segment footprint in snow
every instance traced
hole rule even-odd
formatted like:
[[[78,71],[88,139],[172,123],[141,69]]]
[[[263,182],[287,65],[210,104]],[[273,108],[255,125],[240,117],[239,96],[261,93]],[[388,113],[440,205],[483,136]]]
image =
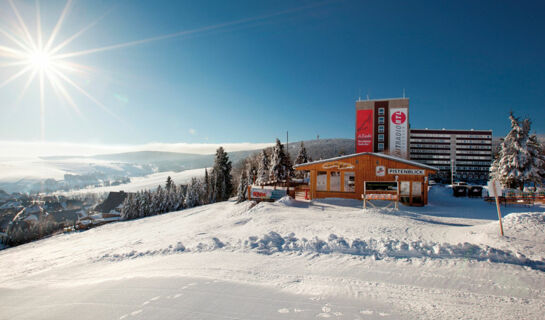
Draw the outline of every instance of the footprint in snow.
[[[290,309],[284,308],[280,308],[282,309],[278,309],[278,313],[283,313],[283,314],[291,312],[288,310]]]
[[[320,313],[315,316],[318,318],[330,318],[331,316],[331,314],[327,313]]]
[[[374,312],[370,310],[362,310],[361,309],[360,314],[369,315],[373,314]]]
[[[151,297],[150,301],[155,301],[159,299],[160,297],[161,296],[157,296],[152,298]]]
[[[179,294],[174,295],[174,298],[178,298],[183,295],[181,293],[177,293]]]
[[[379,315],[383,317],[387,316],[391,315],[390,314],[382,312],[380,312]]]
[[[120,320],[124,319],[129,316],[127,315],[129,314],[125,314],[123,315],[118,319]]]
[[[322,306],[322,311],[325,313],[327,313],[331,311],[331,307],[330,309],[329,304],[326,304],[323,308]]]

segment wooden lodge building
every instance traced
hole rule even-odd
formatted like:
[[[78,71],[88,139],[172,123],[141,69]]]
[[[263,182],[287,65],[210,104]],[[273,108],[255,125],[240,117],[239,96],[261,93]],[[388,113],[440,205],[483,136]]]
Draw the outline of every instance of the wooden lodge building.
[[[438,169],[424,164],[380,153],[363,152],[355,154],[301,164],[293,167],[297,170],[310,172],[309,193],[309,199],[334,197],[343,198],[349,198],[362,200],[365,193],[366,199],[375,200],[395,200],[411,206],[422,206],[428,203],[428,175],[437,173]]]

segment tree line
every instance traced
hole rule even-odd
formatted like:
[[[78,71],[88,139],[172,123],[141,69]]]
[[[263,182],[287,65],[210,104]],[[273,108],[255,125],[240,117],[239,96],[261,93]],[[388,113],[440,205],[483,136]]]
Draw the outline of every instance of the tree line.
[[[206,168],[204,178],[192,178],[190,183],[186,185],[176,185],[172,179],[168,177],[164,187],[159,185],[156,190],[147,190],[129,194],[123,204],[121,215],[123,219],[127,220],[151,216],[217,202],[228,200],[233,193],[233,183],[231,173],[232,165],[228,155],[222,147],[219,147],[216,152],[214,163],[210,174]]]

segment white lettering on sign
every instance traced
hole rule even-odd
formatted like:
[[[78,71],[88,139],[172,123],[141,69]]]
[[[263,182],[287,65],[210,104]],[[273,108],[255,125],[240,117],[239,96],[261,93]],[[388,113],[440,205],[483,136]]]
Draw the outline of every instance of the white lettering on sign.
[[[388,174],[407,175],[423,175],[425,174],[425,170],[421,169],[399,169],[389,168],[388,170]]]
[[[390,127],[389,141],[389,145],[390,153],[393,155],[404,158],[407,158],[408,150],[408,112],[407,108],[391,108],[390,111],[389,127]]]

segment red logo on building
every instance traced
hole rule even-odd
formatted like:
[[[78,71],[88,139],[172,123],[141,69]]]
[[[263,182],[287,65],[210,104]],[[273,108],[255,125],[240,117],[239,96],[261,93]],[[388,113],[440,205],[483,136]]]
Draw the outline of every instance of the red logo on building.
[[[404,123],[406,120],[406,116],[404,112],[401,111],[397,111],[392,114],[391,119],[392,123],[396,125],[400,125]]]

